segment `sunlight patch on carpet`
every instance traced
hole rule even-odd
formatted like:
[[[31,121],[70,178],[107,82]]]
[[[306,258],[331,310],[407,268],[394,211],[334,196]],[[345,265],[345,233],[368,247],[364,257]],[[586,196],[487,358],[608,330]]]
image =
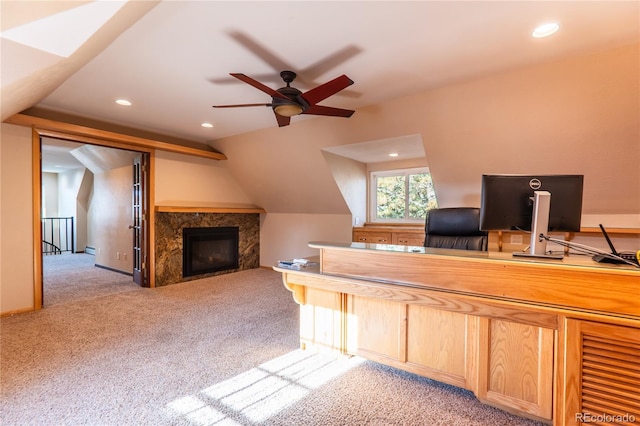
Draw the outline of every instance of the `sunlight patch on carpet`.
[[[201,390],[198,394],[181,397],[166,405],[167,414],[172,418],[179,418],[195,425],[238,425],[230,417],[239,417],[256,423],[261,422],[276,414],[307,396],[309,392],[338,377],[363,362],[361,358],[344,356],[337,354],[297,350],[262,364],[255,368],[234,377]]]

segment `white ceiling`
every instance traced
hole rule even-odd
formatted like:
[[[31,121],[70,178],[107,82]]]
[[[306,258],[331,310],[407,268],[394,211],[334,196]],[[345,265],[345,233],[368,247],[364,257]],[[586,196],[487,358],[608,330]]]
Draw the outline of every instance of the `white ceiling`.
[[[75,169],[85,168],[86,167],[69,152],[81,146],[81,144],[50,138],[43,138],[41,152],[41,171],[47,173],[60,173]]]
[[[636,1],[325,1],[163,1],[146,13],[52,92],[43,93],[36,106],[205,143],[215,139],[277,125],[271,110],[265,107],[213,109],[212,104],[269,103],[269,95],[227,75],[232,72],[243,73],[275,89],[283,85],[278,72],[288,68],[300,74],[292,85],[304,91],[346,73],[356,84],[320,104],[350,109],[360,108],[461,80],[534,64],[636,43],[640,40],[640,2]],[[23,45],[15,39],[3,42],[2,56],[3,96],[6,85],[19,83],[30,71],[74,60]],[[2,6],[3,31],[32,23],[26,34],[39,31],[36,18],[56,18],[89,2],[59,2],[58,9],[41,10],[48,2],[20,9]],[[534,26],[551,20],[560,23],[560,32],[544,40],[529,37]],[[60,27],[52,26],[46,38],[62,43],[74,30],[75,20]],[[292,118],[291,125],[306,119],[332,121],[346,118],[298,116]],[[118,106],[113,101],[125,97],[134,103],[129,107]],[[125,7],[112,20],[125,19]],[[201,128],[201,122],[213,122],[213,129]]]

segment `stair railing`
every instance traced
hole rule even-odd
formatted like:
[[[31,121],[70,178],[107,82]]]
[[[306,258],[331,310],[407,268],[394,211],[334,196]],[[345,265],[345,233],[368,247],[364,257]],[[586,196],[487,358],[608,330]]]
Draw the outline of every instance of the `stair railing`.
[[[73,227],[74,217],[49,217],[47,218],[42,218],[42,231],[43,245],[42,250],[43,254],[60,254],[63,252],[75,253],[74,242],[74,225]]]

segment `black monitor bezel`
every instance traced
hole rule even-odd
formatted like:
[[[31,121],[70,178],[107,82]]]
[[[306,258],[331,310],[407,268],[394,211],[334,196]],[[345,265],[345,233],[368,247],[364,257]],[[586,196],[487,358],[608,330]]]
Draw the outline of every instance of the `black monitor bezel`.
[[[535,190],[551,192],[551,203],[549,217],[549,232],[579,232],[581,223],[584,181],[584,175],[572,174],[483,174],[482,179],[481,196],[480,229],[484,231],[509,230],[519,230],[530,231],[532,223],[532,206],[529,200],[534,194]]]

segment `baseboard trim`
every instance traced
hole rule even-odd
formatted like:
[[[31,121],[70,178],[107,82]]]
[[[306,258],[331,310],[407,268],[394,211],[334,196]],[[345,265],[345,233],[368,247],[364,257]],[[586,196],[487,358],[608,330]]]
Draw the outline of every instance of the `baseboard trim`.
[[[19,314],[22,314],[30,312],[34,312],[36,310],[32,307],[30,308],[26,308],[9,311],[0,314],[1,319],[2,318],[12,316]]]
[[[120,270],[102,265],[96,264],[94,264],[94,266],[100,268],[123,274],[129,276],[133,276],[133,273],[131,273]]]

